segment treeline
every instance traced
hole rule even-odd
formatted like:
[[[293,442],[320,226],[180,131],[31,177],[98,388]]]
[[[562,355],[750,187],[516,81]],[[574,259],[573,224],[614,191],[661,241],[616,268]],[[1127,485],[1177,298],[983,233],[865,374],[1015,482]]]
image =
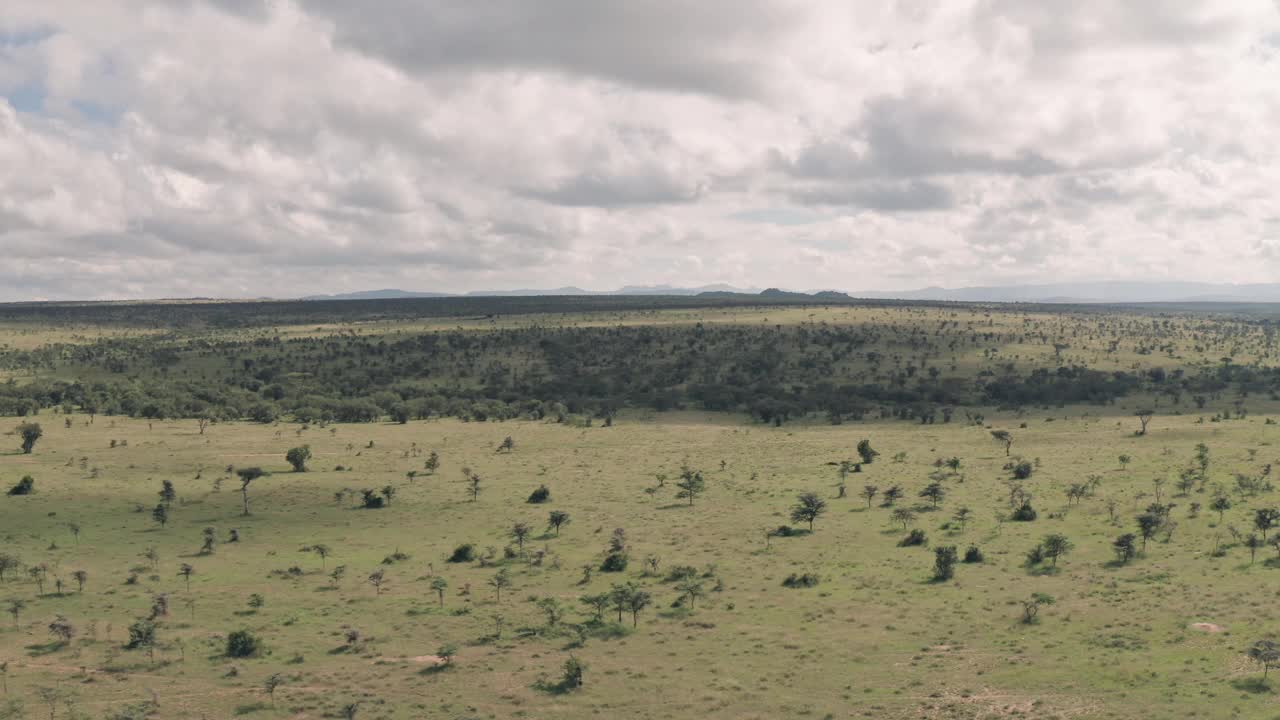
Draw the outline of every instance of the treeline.
[[[754,326],[697,324],[635,327],[533,328],[479,332],[456,331],[370,337],[344,334],[311,338],[222,341],[150,337],[106,340],[84,345],[62,345],[4,355],[5,366],[51,378],[0,386],[0,415],[29,415],[54,406],[94,413],[154,418],[188,418],[364,422],[449,416],[476,420],[581,416],[608,418],[621,408],[700,409],[749,413],[760,421],[777,423],[817,413],[835,423],[872,416],[927,422],[948,422],[957,408],[985,406],[1046,406],[1078,403],[1105,404],[1136,392],[1154,392],[1179,403],[1192,398],[1199,405],[1226,392],[1276,394],[1280,387],[1280,369],[1225,363],[1188,372],[1180,368],[1105,372],[1076,365],[1020,371],[994,358],[977,369],[960,370],[949,357],[1029,337],[971,327],[950,327],[945,333],[921,326],[827,325]]]

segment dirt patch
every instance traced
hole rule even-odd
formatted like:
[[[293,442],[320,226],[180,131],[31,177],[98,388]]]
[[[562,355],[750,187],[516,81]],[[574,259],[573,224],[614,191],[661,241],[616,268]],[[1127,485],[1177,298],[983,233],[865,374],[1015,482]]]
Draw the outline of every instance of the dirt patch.
[[[410,658],[411,662],[426,664],[440,665],[445,663],[444,659],[435,655],[421,655]]]
[[[1189,625],[1190,629],[1196,630],[1208,633],[1219,633],[1224,632],[1225,628],[1214,623],[1200,622],[1198,623],[1193,623]]]

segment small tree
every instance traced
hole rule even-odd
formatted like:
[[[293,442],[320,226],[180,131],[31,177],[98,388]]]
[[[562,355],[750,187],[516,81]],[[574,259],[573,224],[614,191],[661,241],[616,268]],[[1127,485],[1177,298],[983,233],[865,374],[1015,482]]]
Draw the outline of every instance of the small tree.
[[[1256,641],[1247,651],[1248,656],[1263,667],[1264,674],[1263,678],[1265,682],[1270,667],[1280,664],[1280,648],[1275,641],[1266,639]]]
[[[442,609],[444,606],[444,596],[448,586],[447,582],[443,577],[437,576],[432,579],[430,586],[437,594],[439,605]]]
[[[15,629],[19,627],[20,616],[23,610],[26,606],[26,601],[18,598],[8,599],[7,610],[12,616]]]
[[[481,479],[479,475],[472,473],[467,476],[469,493],[470,493],[472,502],[477,502],[481,487]]]
[[[603,614],[608,608],[612,601],[610,593],[601,593],[597,594],[580,596],[579,601],[591,608],[594,614],[594,621],[599,622],[603,622]]]
[[[516,542],[520,553],[523,557],[524,551],[524,543],[533,530],[527,523],[519,522],[513,525],[508,535]]]
[[[243,510],[242,514],[246,516],[250,514],[248,499],[248,490],[251,483],[256,480],[264,476],[265,472],[259,467],[237,468],[236,473],[240,479],[241,483],[241,487]]]
[[[5,553],[0,553],[0,581],[3,581],[5,572],[17,570],[21,567],[21,560],[17,557],[13,555]]]
[[[161,525],[162,528],[167,525],[168,515],[167,507],[163,504],[158,504],[153,510],[151,514],[154,521]]]
[[[322,571],[326,568],[327,557],[332,553],[332,549],[328,545],[318,543],[310,546],[305,549],[314,553],[320,557],[322,561]]]
[[[430,474],[434,474],[439,467],[440,463],[440,459],[438,453],[434,451],[432,451],[424,462],[424,469]]]
[[[1264,543],[1267,538],[1267,534],[1270,529],[1276,526],[1277,522],[1280,522],[1280,510],[1273,508],[1260,508],[1255,511],[1254,522],[1255,528],[1261,532]]]
[[[512,583],[509,572],[506,568],[502,568],[489,580],[489,584],[495,589],[495,595],[497,603],[501,601],[501,593],[504,588],[510,587]]]
[[[645,591],[634,588],[628,594],[626,598],[626,607],[633,617],[633,627],[638,626],[638,616],[641,611],[651,603],[651,595]]]
[[[458,650],[457,646],[451,643],[447,643],[437,649],[436,654],[440,659],[443,666],[451,666],[456,655]]]
[[[286,460],[291,466],[294,472],[307,472],[306,464],[312,458],[312,452],[309,445],[303,445],[290,449],[286,454]]]
[[[966,507],[961,507],[954,512],[952,517],[954,521],[960,524],[962,533],[965,529],[968,521],[972,515],[972,511]]]
[[[559,536],[561,527],[570,522],[570,515],[566,512],[557,510],[549,512],[548,521],[548,527],[554,530],[557,536]]]
[[[930,500],[935,509],[945,497],[946,491],[940,482],[935,481],[926,486],[920,493],[920,497],[926,498]]]
[[[162,480],[162,488],[158,493],[161,500],[164,503],[166,507],[171,506],[172,502],[176,499],[176,490],[172,480]]]
[[[1147,432],[1147,428],[1150,421],[1154,415],[1154,409],[1144,408],[1135,412],[1135,416],[1140,420],[1140,429],[1136,435],[1145,436]]]
[[[509,452],[513,450],[515,446],[515,440],[510,436],[506,436],[497,448],[497,452]]]
[[[375,587],[375,594],[379,596],[386,581],[385,574],[381,568],[368,575],[367,581]]]
[[[916,518],[915,512],[907,508],[896,508],[891,515],[893,521],[902,523],[904,531],[910,524],[914,522]]]
[[[88,577],[88,573],[83,570],[77,570],[72,573],[73,579],[77,582],[78,588],[78,592],[82,593],[84,585]]]
[[[190,578],[194,573],[195,571],[192,565],[184,563],[181,566],[178,574],[184,578],[186,585],[186,589],[190,591]]]
[[[891,507],[904,496],[904,492],[901,486],[894,484],[882,492],[883,498],[882,506]]]
[[[790,516],[792,522],[807,522],[811,532],[814,521],[826,511],[826,502],[815,493],[807,492],[798,495],[796,505],[792,508]]]
[[[256,657],[262,650],[262,643],[250,630],[239,630],[230,633],[227,637],[225,655],[234,658]]]
[[[1148,512],[1137,516],[1137,520],[1139,533],[1142,539],[1142,551],[1145,552],[1148,540],[1155,534],[1163,523],[1163,519],[1160,515]]]
[[[1011,433],[1005,430],[992,430],[990,433],[993,439],[1001,443],[1005,446],[1006,453],[1006,457],[1010,456],[1011,447],[1014,441],[1014,439]]]
[[[1044,556],[1050,559],[1053,567],[1055,567],[1059,557],[1069,553],[1074,547],[1073,543],[1066,537],[1060,534],[1049,534],[1043,539],[1041,545],[1043,549]]]
[[[565,691],[577,689],[583,686],[583,676],[587,665],[571,655],[564,663],[562,671],[562,677],[558,687]]]
[[[1132,460],[1131,456],[1127,454],[1120,454],[1118,457],[1118,461],[1122,470],[1124,470],[1126,467]]]
[[[43,433],[42,427],[38,423],[30,422],[24,422],[17,427],[17,432],[21,438],[21,449],[23,454],[31,454],[36,443],[42,437]]]
[[[1265,542],[1254,533],[1250,533],[1244,540],[1244,545],[1250,550],[1250,564],[1252,565],[1255,560],[1257,550],[1265,545]]]
[[[954,567],[958,559],[957,548],[954,546],[940,546],[934,548],[935,556],[934,574],[933,579],[939,582],[950,580],[954,575]]]
[[[1211,501],[1210,508],[1219,513],[1219,525],[1223,520],[1223,514],[1233,506],[1229,498],[1224,495],[1219,495]]]
[[[1044,593],[1037,592],[1032,594],[1028,599],[1022,601],[1024,613],[1023,618],[1023,624],[1035,624],[1038,620],[1038,612],[1042,606],[1054,604],[1055,600],[1052,596]]]
[[[865,485],[859,494],[866,500],[868,509],[870,508],[876,496],[879,492],[879,488],[874,485]]]
[[[1131,560],[1136,554],[1137,550],[1136,545],[1136,536],[1131,533],[1127,533],[1118,537],[1113,543],[1113,550],[1116,554],[1118,559],[1121,564],[1125,564]]]
[[[264,690],[268,695],[272,706],[274,707],[274,694],[277,689],[284,681],[283,676],[279,673],[274,673],[264,681]]]
[[[676,496],[678,498],[683,499],[687,498],[691,507],[694,503],[695,497],[700,494],[705,490],[705,481],[701,471],[695,471],[687,467],[683,467],[680,478],[675,485],[680,489]]]

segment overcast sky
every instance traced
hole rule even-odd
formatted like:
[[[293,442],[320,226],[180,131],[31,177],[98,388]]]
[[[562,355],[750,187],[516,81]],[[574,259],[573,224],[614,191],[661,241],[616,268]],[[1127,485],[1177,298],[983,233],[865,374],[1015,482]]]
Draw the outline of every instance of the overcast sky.
[[[4,0],[0,5],[0,300],[201,296],[284,296],[392,287],[444,291],[576,285],[593,289],[659,283],[858,290],[1092,279],[1280,280],[1280,7],[1277,0],[898,0],[378,0]]]

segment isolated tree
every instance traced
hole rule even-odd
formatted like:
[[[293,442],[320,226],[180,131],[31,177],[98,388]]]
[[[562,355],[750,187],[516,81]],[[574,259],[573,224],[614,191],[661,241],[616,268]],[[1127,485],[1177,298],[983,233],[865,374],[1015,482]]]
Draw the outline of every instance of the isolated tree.
[[[874,499],[879,492],[879,488],[874,485],[865,485],[863,489],[859,494],[866,500],[868,509],[871,507]]]
[[[901,522],[905,531],[908,525],[914,522],[916,518],[916,513],[908,508],[896,508],[891,515],[894,522]]]
[[[826,502],[814,492],[807,492],[799,495],[796,502],[791,511],[790,517],[792,522],[807,522],[811,532],[814,521],[826,511]]]
[[[1036,592],[1031,595],[1028,599],[1022,601],[1024,614],[1023,619],[1023,624],[1033,624],[1037,622],[1039,609],[1043,606],[1054,604],[1055,600],[1052,596],[1044,593]]]
[[[78,588],[78,592],[82,593],[84,585],[88,577],[88,573],[83,570],[77,570],[72,573],[73,579],[77,582]]]
[[[430,586],[438,595],[439,607],[444,608],[444,596],[448,586],[447,582],[443,577],[437,576],[432,579]]]
[[[1132,460],[1131,456],[1127,454],[1122,454],[1118,456],[1118,460],[1121,468],[1123,471],[1126,467]]]
[[[481,487],[481,478],[478,474],[470,473],[467,478],[472,502],[477,502]]]
[[[161,500],[165,505],[166,507],[170,506],[176,498],[176,491],[173,482],[170,480],[162,480],[162,488],[158,493]]]
[[[184,578],[186,585],[186,589],[190,591],[190,578],[194,573],[195,571],[193,566],[184,562],[181,566],[178,574]]]
[[[587,665],[571,655],[565,662],[562,667],[562,676],[559,684],[559,688],[565,691],[577,689],[583,686],[583,676]]]
[[[162,528],[167,525],[168,517],[168,510],[164,504],[158,504],[153,510],[151,514],[154,521],[160,524]]]
[[[1280,664],[1280,648],[1275,641],[1266,639],[1256,641],[1247,651],[1248,656],[1263,667],[1264,674],[1263,678],[1265,682],[1270,667]]]
[[[1254,527],[1261,532],[1264,543],[1267,538],[1268,531],[1275,526],[1280,520],[1280,510],[1273,508],[1260,508],[1255,511],[1254,522]]]
[[[0,553],[0,581],[4,580],[5,572],[19,569],[22,563],[18,557],[7,553]]]
[[[1163,519],[1160,515],[1148,512],[1137,516],[1137,520],[1139,533],[1142,539],[1142,551],[1145,552],[1148,540],[1155,534],[1163,523]]]
[[[856,445],[856,451],[860,457],[863,464],[872,464],[874,460],[880,453],[872,448],[869,439],[863,439]]]
[[[242,514],[246,516],[250,514],[248,499],[248,490],[251,483],[256,480],[264,476],[265,472],[259,467],[237,468],[236,473],[240,479],[241,483],[241,487],[243,510]]]
[[[15,629],[19,628],[20,614],[26,606],[26,601],[22,599],[13,598],[8,601],[7,610],[11,615],[13,619]]]
[[[396,493],[396,488],[391,485],[386,485],[380,491],[386,505],[389,506]]]
[[[1255,560],[1257,550],[1264,546],[1265,542],[1254,533],[1250,533],[1244,540],[1243,543],[1250,551],[1250,564],[1252,565]]]
[[[314,544],[305,549],[314,553],[320,557],[322,561],[322,570],[325,570],[327,557],[332,553],[332,549],[328,546],[324,544]]]
[[[438,453],[434,451],[432,451],[424,462],[424,469],[433,475],[439,467],[440,461]]]
[[[1006,456],[1009,456],[1014,439],[1011,433],[1005,430],[992,430],[990,433],[993,439],[1005,445],[1006,452]]]
[[[497,448],[497,452],[509,452],[513,450],[515,446],[515,440],[510,436],[506,436]]]
[[[921,491],[920,496],[930,500],[935,509],[939,502],[945,499],[946,491],[940,482],[932,482]]]
[[[970,509],[966,507],[961,507],[954,512],[952,517],[952,519],[960,524],[962,533],[966,529],[967,523],[973,514]]]
[[[558,626],[563,617],[566,610],[565,606],[556,597],[543,597],[536,602],[536,606],[543,612],[546,617],[548,627],[551,628]]]
[[[268,694],[271,705],[274,707],[274,694],[277,689],[284,681],[283,676],[279,673],[274,673],[264,681],[264,691]]]
[[[312,458],[312,453],[309,445],[303,445],[290,449],[286,454],[286,460],[292,467],[294,472],[307,472],[306,464]]]
[[[524,551],[524,545],[525,541],[533,530],[527,523],[519,522],[513,525],[508,535],[516,542],[520,553],[523,557]]]
[[[1233,506],[1229,498],[1224,495],[1219,495],[1210,502],[1210,508],[1219,513],[1219,525],[1223,520],[1223,514]]]
[[[385,574],[382,569],[378,569],[370,574],[366,580],[375,587],[375,594],[379,596],[386,581]]]
[[[570,522],[570,515],[566,512],[557,510],[549,512],[548,521],[548,527],[554,529],[557,536],[560,534],[560,528]]]
[[[705,489],[705,481],[701,471],[695,471],[688,467],[684,467],[676,484],[679,490],[675,497],[682,499],[687,498],[691,507],[697,495],[702,493]]]
[[[512,583],[509,572],[506,568],[501,568],[488,582],[495,590],[496,601],[500,603],[502,590],[511,586]]]
[[[1041,545],[1045,557],[1050,558],[1052,567],[1056,567],[1057,562],[1059,557],[1067,554],[1074,548],[1074,544],[1066,537],[1060,534],[1049,534],[1043,539]]]
[[[934,548],[935,555],[934,580],[940,582],[950,580],[954,575],[954,567],[958,559],[957,548],[954,546],[940,546]]]
[[[154,661],[154,650],[157,643],[157,624],[152,619],[139,619],[129,626],[128,630],[129,640],[126,645],[126,649],[134,650],[143,649],[147,651],[150,658]]]
[[[1135,416],[1139,419],[1141,426],[1139,431],[1137,434],[1140,436],[1146,436],[1148,424],[1154,415],[1154,409],[1144,408],[1135,412]]]
[[[38,440],[42,437],[43,433],[42,427],[38,423],[30,422],[24,422],[17,427],[16,432],[21,438],[21,449],[23,454],[30,454]]]
[[[703,584],[693,579],[690,579],[683,582],[676,587],[681,599],[688,602],[690,609],[694,607],[696,599],[705,595]]]
[[[1136,545],[1136,536],[1131,533],[1127,533],[1120,536],[1112,543],[1113,551],[1115,552],[1120,563],[1125,564],[1131,560],[1136,554],[1137,550]]]

